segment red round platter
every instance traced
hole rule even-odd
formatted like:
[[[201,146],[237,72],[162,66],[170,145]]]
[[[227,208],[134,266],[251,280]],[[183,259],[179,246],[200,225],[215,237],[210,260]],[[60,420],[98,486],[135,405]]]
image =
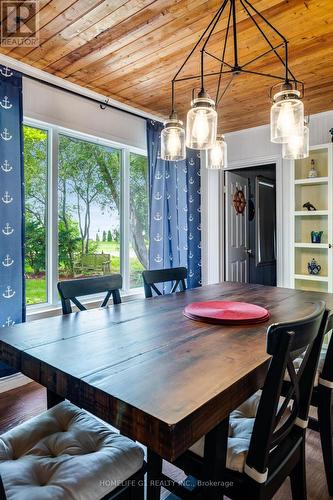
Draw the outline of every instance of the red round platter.
[[[264,322],[268,320],[271,314],[263,307],[253,304],[243,302],[225,301],[208,301],[206,302],[196,302],[188,304],[184,309],[183,314],[190,319],[200,321],[217,324],[231,324],[235,325],[240,324],[255,324]]]

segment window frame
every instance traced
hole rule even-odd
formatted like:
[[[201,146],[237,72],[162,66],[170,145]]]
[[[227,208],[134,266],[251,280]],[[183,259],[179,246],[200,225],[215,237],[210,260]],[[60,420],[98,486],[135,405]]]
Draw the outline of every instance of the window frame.
[[[88,134],[72,130],[67,128],[24,116],[23,125],[44,130],[48,133],[47,182],[47,196],[46,263],[45,269],[46,279],[47,301],[42,303],[27,305],[28,315],[61,307],[57,291],[58,273],[58,157],[59,135],[65,135],[69,137],[120,150],[121,159],[120,172],[120,194],[121,198],[120,209],[120,258],[121,272],[123,279],[123,294],[128,296],[142,293],[142,288],[130,288],[130,269],[129,258],[130,236],[129,217],[130,195],[130,154],[137,154],[147,157],[147,150]],[[87,302],[95,302],[98,296],[91,296]]]

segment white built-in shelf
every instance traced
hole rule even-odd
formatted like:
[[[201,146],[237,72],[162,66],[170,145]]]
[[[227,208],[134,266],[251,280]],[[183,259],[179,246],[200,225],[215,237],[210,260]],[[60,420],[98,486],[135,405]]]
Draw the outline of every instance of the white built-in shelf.
[[[314,275],[306,274],[308,275],[296,274],[294,275],[294,279],[301,280],[319,281],[322,282],[328,282],[328,276]]]
[[[296,216],[327,216],[328,214],[328,210],[324,210],[308,211],[303,210],[301,211],[295,211],[294,214]]]
[[[297,242],[293,245],[297,248],[328,248],[328,243],[309,243]]]
[[[300,185],[308,185],[323,184],[328,183],[328,177],[318,177],[314,178],[295,179],[295,184]]]

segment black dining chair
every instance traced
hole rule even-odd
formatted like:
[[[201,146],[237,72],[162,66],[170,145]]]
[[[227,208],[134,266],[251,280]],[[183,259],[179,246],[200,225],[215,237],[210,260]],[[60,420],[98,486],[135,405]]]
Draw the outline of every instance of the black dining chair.
[[[105,307],[107,304],[112,294],[113,304],[117,304],[121,303],[120,290],[122,287],[122,276],[119,274],[114,274],[112,275],[104,276],[70,280],[58,282],[57,286],[61,299],[63,315],[72,313],[72,309],[71,302],[77,306],[80,311],[86,310],[86,307],[76,298],[105,292],[107,294],[99,307]]]
[[[317,409],[317,418],[313,417],[309,417],[309,428],[320,433],[320,437],[325,471],[329,495],[333,497],[333,335],[331,335],[328,344],[324,346],[321,351],[311,399],[311,406]],[[325,336],[333,329],[333,316],[330,316],[326,326]],[[303,353],[294,360],[296,370],[303,357]],[[289,381],[285,383],[285,393],[288,389],[290,384]]]
[[[305,435],[308,424],[308,414],[319,357],[327,322],[332,321],[332,317],[325,308],[325,304],[322,301],[315,303],[315,312],[301,320],[271,325],[267,331],[267,353],[272,356],[262,390],[252,396],[230,415],[226,462],[223,464],[223,450],[212,457],[212,441],[204,437],[194,444],[189,451],[175,461],[175,465],[198,479],[207,479],[207,471],[216,470],[219,478],[217,487],[220,495],[224,494],[231,498],[243,499],[253,498],[262,500],[271,498],[289,475],[290,478],[293,500],[306,500],[305,449]],[[286,369],[290,379],[290,385],[285,397],[282,397]],[[293,362],[296,353],[305,352],[300,366],[296,369]]]
[[[143,449],[132,440],[123,436],[85,411],[75,406],[68,401],[64,401],[43,413],[7,431],[0,436],[0,500],[17,499],[42,500],[48,498],[60,500],[76,499],[97,500],[115,499],[120,500],[144,500],[144,482],[145,466]]]
[[[318,380],[318,386],[314,387],[313,397],[312,395],[311,405],[317,407],[318,411],[318,420],[310,419],[309,427],[320,432],[321,443],[327,483],[330,496],[333,496],[333,334],[332,334],[327,348],[327,352],[322,352],[322,370],[320,365]],[[333,322],[332,318],[330,324],[327,330],[329,331],[333,329]]]
[[[173,268],[153,270],[146,270],[142,272],[142,274],[144,285],[145,297],[149,298],[153,296],[153,292],[157,295],[163,295],[156,285],[161,283],[174,282],[170,293],[176,292],[178,287],[180,291],[185,291],[186,289],[187,269],[184,267],[176,267],[178,268]]]

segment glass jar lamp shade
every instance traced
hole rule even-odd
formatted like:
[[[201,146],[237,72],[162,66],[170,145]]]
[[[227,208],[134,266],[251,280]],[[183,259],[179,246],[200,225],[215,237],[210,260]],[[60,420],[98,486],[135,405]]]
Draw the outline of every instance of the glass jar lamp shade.
[[[171,119],[167,122],[165,122],[164,127],[161,133],[161,159],[169,161],[178,161],[186,159],[185,133],[183,126],[183,122],[177,119]]]
[[[225,168],[227,164],[227,144],[225,140],[224,135],[217,135],[215,144],[212,148],[207,151],[207,163],[206,165],[207,169],[211,169],[214,170],[218,169]]]
[[[297,137],[302,136],[304,123],[304,105],[300,98],[300,92],[296,90],[283,90],[274,95],[274,102],[271,109],[271,141],[275,143],[287,143],[291,137]]]
[[[192,101],[192,105],[187,115],[186,140],[186,146],[191,149],[206,150],[212,148],[215,144],[217,129],[217,113],[215,109],[215,104],[213,100],[207,97],[198,97]]]
[[[308,158],[309,154],[309,129],[306,125],[303,128],[303,135],[291,137],[288,143],[284,143],[282,146],[282,155],[283,159],[287,159],[292,160]]]

